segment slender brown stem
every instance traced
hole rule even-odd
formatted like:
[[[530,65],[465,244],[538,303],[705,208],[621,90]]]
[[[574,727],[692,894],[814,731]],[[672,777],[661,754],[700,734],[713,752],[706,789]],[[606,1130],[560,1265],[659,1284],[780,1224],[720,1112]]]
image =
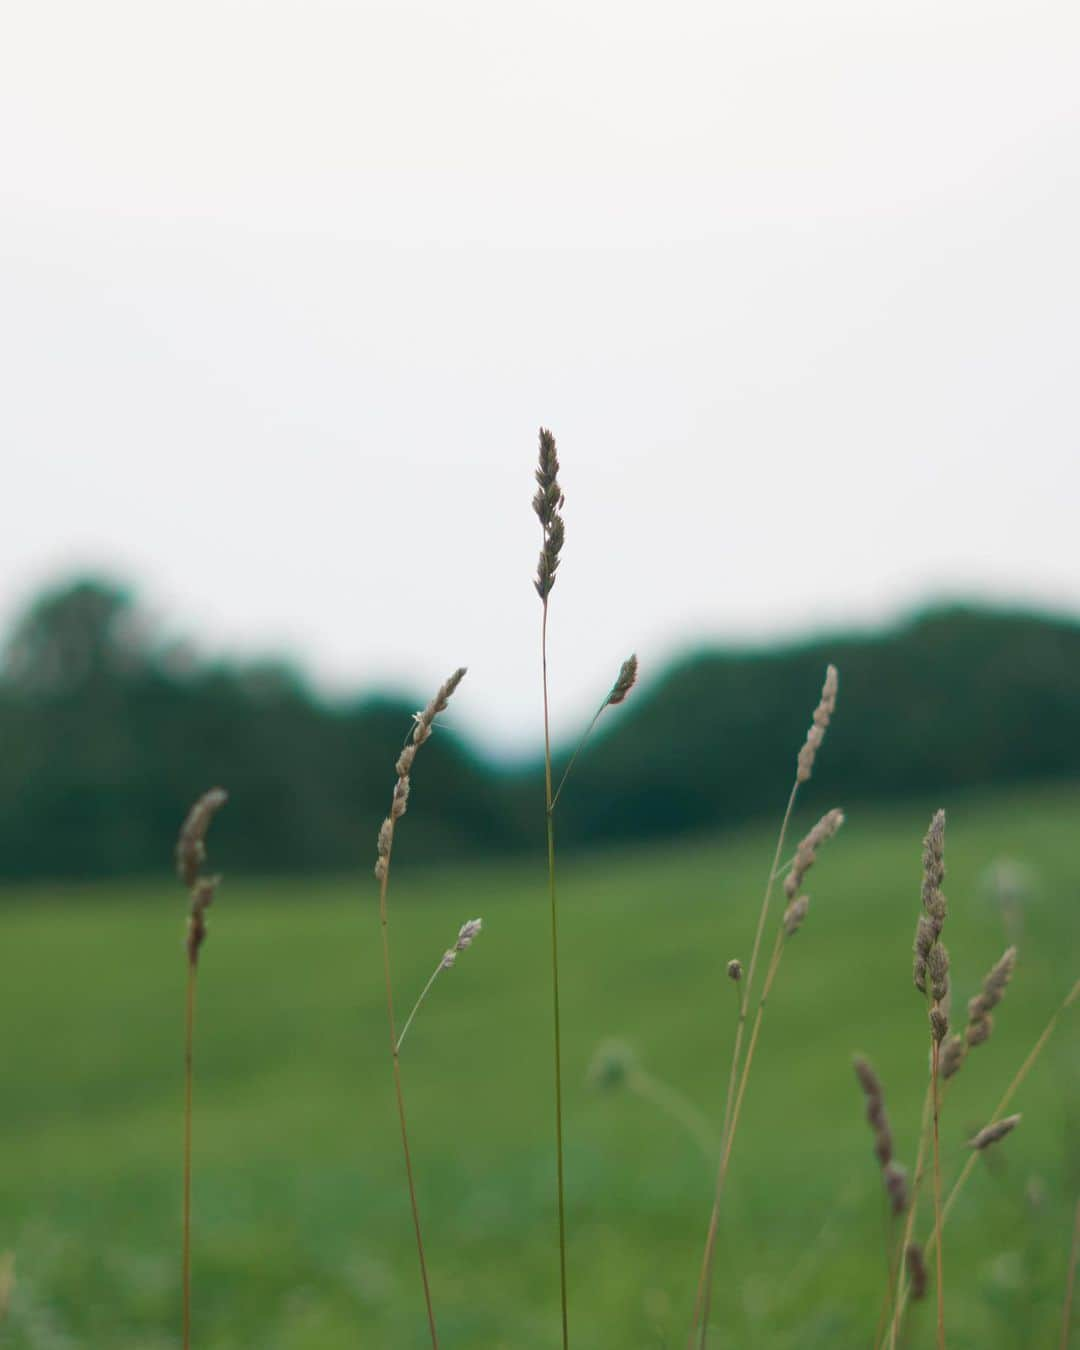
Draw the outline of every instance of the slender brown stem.
[[[1074,1286],[1080,1248],[1080,1195],[1078,1195],[1076,1207],[1069,1263],[1068,1267],[1063,1308],[1060,1350],[1067,1350],[1070,1336],[1071,1314]]]
[[[726,1136],[723,1141],[721,1159],[718,1171],[714,1213],[718,1221],[720,1204],[750,1071],[759,1037],[766,1003],[781,960],[784,947],[784,931],[782,927],[778,931],[759,1002]],[[708,1264],[701,1315],[699,1350],[705,1350],[711,1304],[711,1268],[718,1224],[711,1226],[706,1252]]]
[[[196,981],[196,961],[189,958],[188,966],[186,1000],[185,1087],[185,1109],[182,1222],[182,1338],[183,1350],[190,1350],[191,1304],[191,1215],[193,1055]]]
[[[553,811],[575,763],[608,703],[608,699],[606,697],[586,729],[574,751],[563,773],[558,786],[551,798],[549,810]]]
[[[992,1113],[990,1120],[995,1121],[1001,1118],[1048,1042],[1061,1016],[1080,996],[1080,979],[1078,979],[1062,1003],[1052,1015],[1047,1025],[1026,1057]],[[936,1223],[925,1247],[925,1256],[936,1248],[940,1234],[960,1193],[974,1169],[979,1156],[978,1152],[972,1151],[949,1193],[941,1213],[940,1224]],[[898,1328],[906,1306],[908,1291],[905,1290],[898,1301],[894,1316],[889,1350],[895,1343]]]
[[[897,1309],[901,1306],[905,1269],[903,1257],[911,1241],[916,1220],[919,1196],[924,1172],[924,1162],[930,1130],[930,1120],[932,1108],[932,1082],[928,1082],[921,1115],[918,1149],[907,1217],[901,1238],[899,1250],[901,1259],[897,1263],[896,1294],[892,1302],[893,1312],[889,1327],[889,1350],[895,1350],[897,1330]]]
[[[387,850],[380,882],[379,908],[388,1021],[395,1090],[406,1173],[429,1329],[433,1350],[437,1350],[438,1338],[429,1282],[411,1159],[399,1057],[399,1046],[395,1027],[388,929],[387,893],[390,864],[390,849]]]
[[[711,1296],[710,1286],[719,1216],[728,1137],[732,1122],[733,1102],[740,1055],[756,966],[766,919],[783,849],[799,786],[798,779],[792,787],[778,837],[761,906],[750,960],[745,979],[730,1068],[721,1136],[723,1151],[708,1228],[701,1271],[688,1343],[688,1348],[692,1349],[699,1322],[702,1327],[701,1346],[705,1345]]]
[[[903,1248],[897,1249],[895,1242],[895,1234],[896,1224],[891,1205],[884,1189],[882,1189],[883,1223],[883,1234],[885,1246],[885,1258],[887,1278],[881,1306],[872,1344],[877,1346],[887,1324],[892,1302],[893,1290],[896,1280],[896,1266],[898,1261],[902,1259]]]
[[[940,1043],[935,1037],[932,1056],[933,1132],[934,1195],[936,1231],[940,1231],[942,1220],[942,1208],[939,1129],[940,1109],[939,1063],[940,1059]],[[945,1350],[943,1260],[943,1242],[939,1240],[936,1251],[937,1282],[937,1336],[938,1350]]]
[[[557,1187],[562,1345],[565,1350],[569,1348],[566,1241],[561,1054],[561,1040],[558,961],[558,922],[555,875],[555,859],[550,721],[547,665],[547,637],[548,601],[545,596],[543,603],[541,639],[545,759],[545,803],[552,953],[552,971]]]

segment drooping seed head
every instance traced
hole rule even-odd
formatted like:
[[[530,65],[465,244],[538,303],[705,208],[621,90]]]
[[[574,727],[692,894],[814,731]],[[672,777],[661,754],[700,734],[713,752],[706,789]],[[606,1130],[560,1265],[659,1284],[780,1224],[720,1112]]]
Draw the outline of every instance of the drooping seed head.
[[[1015,1128],[1022,1118],[1021,1114],[1016,1114],[992,1123],[981,1130],[968,1142],[968,1146],[975,1150],[981,1151],[1001,1140]]]
[[[830,664],[827,668],[826,675],[819,703],[813,714],[812,723],[805,742],[798,755],[796,781],[801,784],[811,777],[815,759],[835,709],[838,689],[838,673],[836,667]]]
[[[942,1004],[935,1004],[930,1008],[928,1016],[933,1040],[939,1044],[944,1040],[949,1030],[949,1021],[947,1013]]]
[[[894,1215],[902,1214],[907,1207],[908,1192],[906,1171],[902,1166],[894,1161],[890,1161],[883,1167],[883,1183],[890,1201],[891,1208]]]
[[[856,1056],[853,1062],[855,1072],[866,1101],[866,1118],[871,1127],[874,1143],[874,1152],[882,1172],[882,1179],[894,1214],[900,1214],[906,1207],[908,1195],[905,1169],[894,1161],[893,1138],[885,1106],[882,1085],[874,1069],[864,1057]]]

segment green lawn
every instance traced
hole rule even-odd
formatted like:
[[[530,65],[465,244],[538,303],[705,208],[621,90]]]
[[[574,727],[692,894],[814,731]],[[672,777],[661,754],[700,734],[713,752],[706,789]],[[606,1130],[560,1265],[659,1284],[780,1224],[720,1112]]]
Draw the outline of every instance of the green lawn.
[[[392,1097],[373,878],[331,882],[226,880],[214,908],[200,975],[196,1097],[195,1344],[201,1350],[421,1350],[426,1336]],[[150,1350],[178,1345],[184,895],[166,877],[150,886],[0,893],[0,1248],[16,1250],[17,1284],[5,1332],[12,1347]],[[925,1012],[910,983],[910,943],[918,908],[920,845],[933,802],[883,812],[856,811],[810,875],[811,915],[786,957],[770,1005],[734,1158],[719,1253],[712,1347],[869,1347],[884,1282],[883,1202],[850,1055],[863,1050],[881,1071],[901,1157],[911,1165],[927,1063]],[[561,891],[572,1344],[579,1350],[649,1350],[683,1346],[711,1195],[711,1172],[689,1133],[638,1097],[589,1088],[585,1069],[599,1039],[624,1036],[649,1068],[719,1118],[734,1018],[726,961],[747,954],[772,841],[767,828],[729,838],[565,863]],[[547,918],[543,865],[411,871],[406,818],[396,854],[391,923],[399,1000],[406,1008],[464,918],[483,915],[484,934],[441,981],[411,1034],[402,1059],[435,1300],[444,1350],[548,1350],[558,1344]],[[962,1141],[981,1124],[1080,967],[1080,789],[952,802],[946,855],[956,1016],[1006,942],[1001,915],[979,886],[986,863],[1003,855],[1032,865],[1038,884],[1022,911],[1021,961],[989,1044],[974,1052],[951,1088],[942,1130],[946,1186],[966,1157]],[[1078,1171],[1078,1008],[1072,1009],[1018,1098],[1022,1127],[980,1164],[947,1232],[945,1263],[950,1350],[1056,1346]],[[916,1307],[907,1348],[933,1344],[933,1308]],[[826,775],[810,800],[823,810]]]

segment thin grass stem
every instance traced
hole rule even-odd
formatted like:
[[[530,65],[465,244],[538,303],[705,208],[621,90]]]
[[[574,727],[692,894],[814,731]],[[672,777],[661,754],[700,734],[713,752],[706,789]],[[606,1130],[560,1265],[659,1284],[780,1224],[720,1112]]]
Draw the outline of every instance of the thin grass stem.
[[[939,1078],[940,1042],[935,1039],[932,1055],[933,1131],[934,1203],[936,1232],[941,1230],[942,1217],[941,1171],[940,1164],[940,1087]],[[937,1292],[937,1338],[938,1350],[945,1350],[943,1252],[943,1240],[936,1244]]]
[[[189,959],[187,973],[185,1032],[185,1110],[183,1156],[182,1251],[182,1350],[190,1350],[191,1324],[191,1196],[192,1162],[193,1068],[193,1057],[196,981],[196,963]]]
[[[392,836],[385,853],[385,863],[380,879],[379,908],[387,1010],[395,1092],[407,1181],[428,1323],[433,1350],[437,1350],[438,1338],[428,1274],[412,1165],[399,1058],[399,1045],[395,1027],[388,927],[387,893],[392,845]]]
[[[766,1003],[781,960],[784,947],[784,929],[779,928],[761,994],[726,1135],[722,1143],[722,1154],[718,1171],[714,1210],[718,1221],[720,1204],[750,1071],[759,1037]],[[718,1224],[710,1228],[710,1243],[707,1248],[710,1265],[705,1281],[700,1328],[699,1349],[705,1350],[711,1307],[711,1264]]]
[[[426,999],[438,976],[444,967],[441,959],[422,990],[406,1020],[397,1039],[397,1050],[399,1054],[408,1031],[420,1008]]]
[[[924,1165],[927,1146],[930,1135],[932,1104],[932,1083],[928,1082],[922,1109],[917,1154],[908,1212],[900,1243],[900,1253],[904,1253],[911,1242],[915,1225],[920,1191],[925,1169]],[[893,1310],[888,1332],[890,1350],[895,1350],[897,1330],[897,1309],[900,1305],[905,1275],[905,1264],[901,1259],[898,1263],[896,1278],[896,1293],[891,1305]]]
[[[606,698],[595,714],[578,743],[562,775],[559,783],[551,799],[549,811],[553,811],[573,767],[592,732],[595,728],[604,710],[609,705]]]
[[[716,1188],[709,1222],[688,1346],[692,1349],[698,1324],[702,1327],[701,1346],[705,1345],[708,1321],[709,1292],[726,1161],[729,1151],[727,1143],[732,1124],[733,1104],[740,1057],[751,993],[762,937],[786,837],[794,807],[799,785],[797,779],[792,787],[778,837],[761,906],[749,965],[743,985],[743,989],[729,1075],[721,1135],[722,1160],[718,1171]]]
[[[558,952],[558,918],[555,871],[555,855],[549,698],[547,660],[547,628],[549,607],[546,595],[543,601],[541,639],[545,759],[545,803],[552,956],[553,1039],[554,1050],[557,1192],[562,1343],[565,1350],[569,1348],[566,1241],[560,1010]]]

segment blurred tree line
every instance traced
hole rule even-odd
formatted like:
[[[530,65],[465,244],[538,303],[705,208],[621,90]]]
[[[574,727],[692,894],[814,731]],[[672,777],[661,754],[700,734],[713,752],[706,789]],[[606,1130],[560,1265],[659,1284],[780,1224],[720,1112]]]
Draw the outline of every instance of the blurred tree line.
[[[229,789],[228,827],[214,836],[214,864],[251,873],[367,868],[393,783],[393,761],[410,728],[413,704],[375,697],[333,704],[319,700],[291,666],[270,663],[232,664],[200,660],[182,645],[162,645],[128,589],[86,578],[41,595],[13,627],[0,660],[0,876],[66,878],[148,874],[167,870],[179,823],[194,796],[217,782]],[[889,633],[828,639],[767,651],[702,651],[644,682],[620,711],[608,714],[577,766],[560,810],[560,843],[580,846],[726,826],[781,809],[827,660],[841,667],[840,705],[820,767],[829,805],[924,794],[930,806],[957,788],[1066,777],[1080,771],[1080,624],[1029,614],[955,608],[926,613]],[[429,859],[538,849],[543,842],[540,763],[498,768],[446,729],[424,751],[424,788],[409,805],[410,858]]]

